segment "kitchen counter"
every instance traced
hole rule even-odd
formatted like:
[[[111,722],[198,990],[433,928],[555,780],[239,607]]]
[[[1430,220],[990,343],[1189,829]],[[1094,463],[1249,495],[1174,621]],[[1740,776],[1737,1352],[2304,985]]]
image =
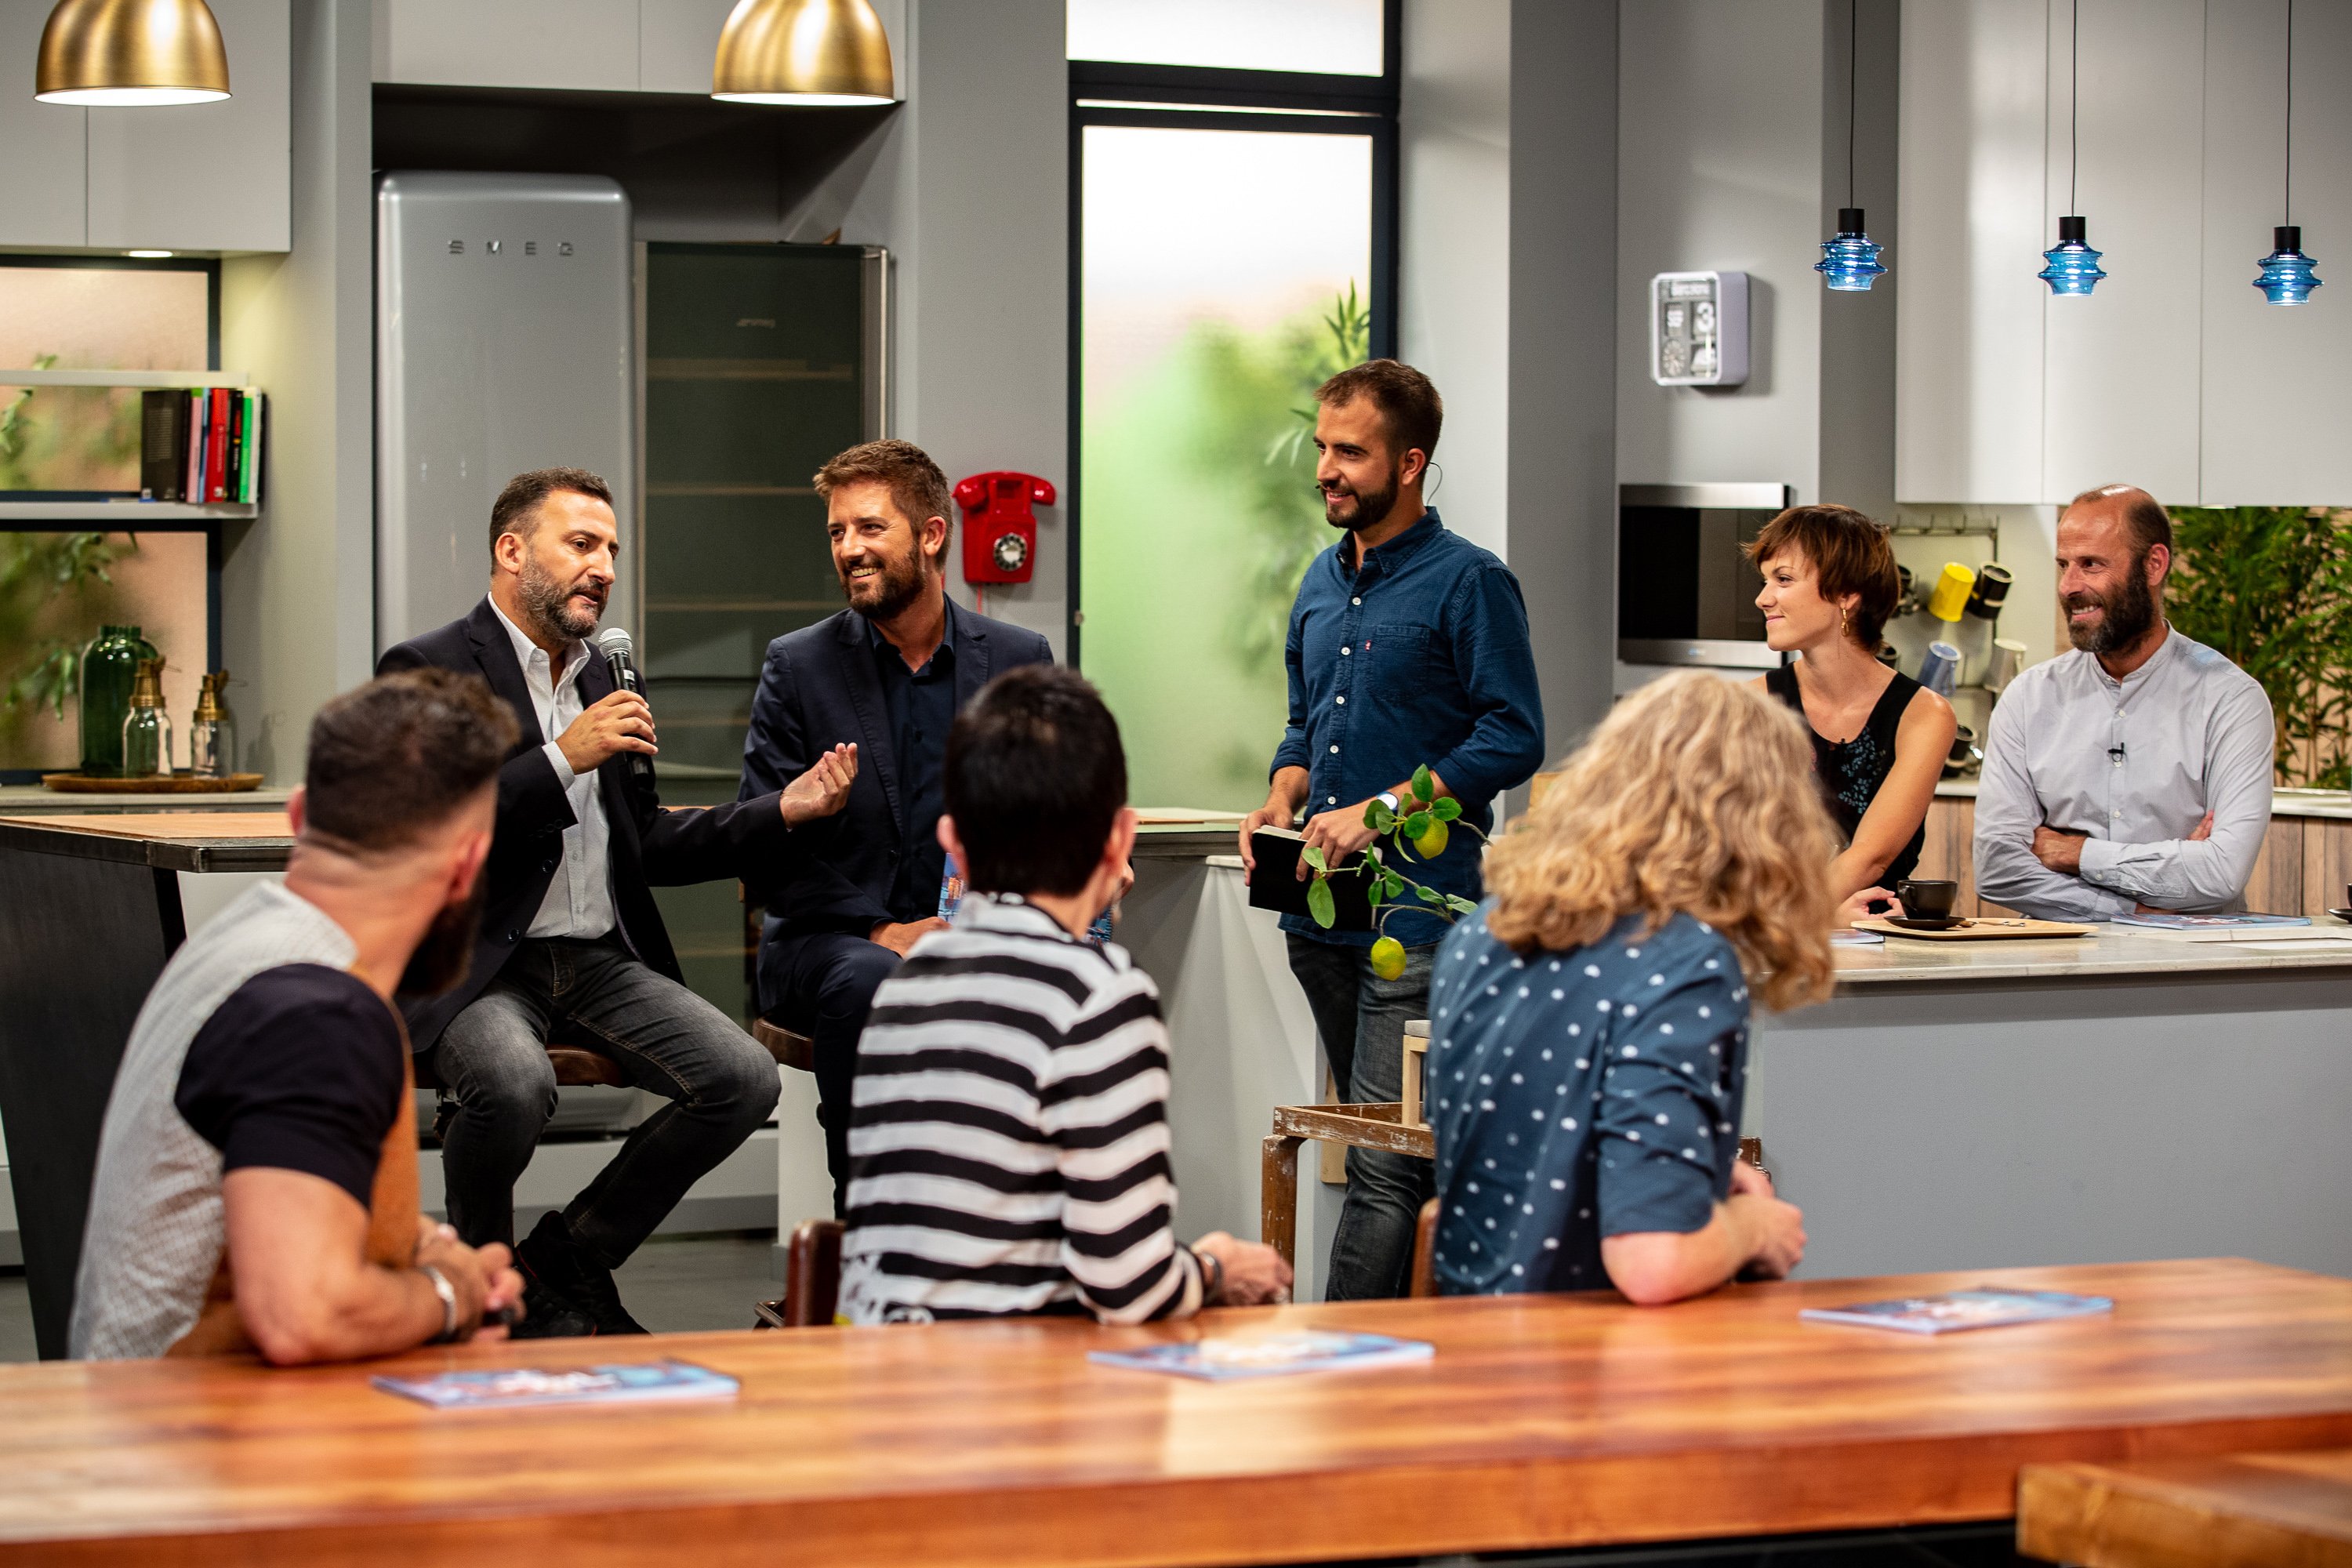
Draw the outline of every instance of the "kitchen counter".
[[[2352,820],[2352,792],[2340,790],[2280,787],[2273,790],[2273,816]],[[1979,794],[1979,780],[1975,776],[1941,780],[1935,790],[1938,798],[1972,799]]]
[[[1836,949],[1840,993],[1890,984],[1913,984],[1974,985],[1995,982],[2057,982],[2199,974],[2234,976],[2255,972],[2352,970],[2352,925],[2332,916],[2314,917],[2310,940],[2252,942],[2194,942],[2136,932],[2126,927],[2103,926],[2089,937],[2041,940],[1931,941],[1889,936],[1883,946]]]

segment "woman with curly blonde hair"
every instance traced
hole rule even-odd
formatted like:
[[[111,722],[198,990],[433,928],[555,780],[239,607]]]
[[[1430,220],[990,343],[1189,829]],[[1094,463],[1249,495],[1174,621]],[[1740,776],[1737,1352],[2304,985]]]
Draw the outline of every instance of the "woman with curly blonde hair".
[[[1752,983],[1770,1010],[1824,998],[1832,986],[1830,865],[1837,843],[1812,782],[1809,742],[1795,717],[1759,692],[1692,671],[1647,686],[1621,703],[1555,780],[1543,804],[1488,852],[1489,900],[1448,936],[1435,960],[1427,1082],[1437,1149],[1437,1279],[1449,1294],[1617,1289],[1636,1303],[1661,1303],[1707,1291],[1738,1274],[1779,1278],[1801,1260],[1805,1238],[1798,1209],[1774,1197],[1768,1177],[1736,1160]]]

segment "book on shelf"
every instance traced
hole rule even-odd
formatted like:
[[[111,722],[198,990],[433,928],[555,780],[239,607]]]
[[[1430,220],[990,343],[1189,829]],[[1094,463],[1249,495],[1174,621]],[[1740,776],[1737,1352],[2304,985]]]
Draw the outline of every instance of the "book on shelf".
[[[2115,916],[2110,923],[2154,937],[2188,942],[2252,942],[2344,940],[2352,935],[2332,929],[2315,931],[2309,917],[2265,914],[2198,915],[2169,913],[2146,913]]]
[[[267,399],[257,388],[215,388],[146,391],[142,399],[141,500],[149,501],[256,505],[261,500]]]

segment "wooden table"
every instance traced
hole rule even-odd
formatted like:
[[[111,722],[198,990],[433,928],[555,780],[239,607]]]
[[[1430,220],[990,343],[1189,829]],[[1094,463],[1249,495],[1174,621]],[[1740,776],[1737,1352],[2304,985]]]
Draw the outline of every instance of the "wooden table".
[[[1109,1331],[1066,1320],[480,1346],[422,1352],[376,1366],[272,1372],[242,1363],[41,1363],[0,1367],[0,1560],[62,1563],[494,1563],[761,1565],[1175,1565],[1323,1561],[2006,1519],[2022,1464],[2335,1447],[2352,1442],[2352,1282],[2231,1260],[1737,1287],[1675,1309],[1634,1309],[1606,1294],[1361,1303],[1216,1312],[1204,1322]],[[439,1415],[370,1389],[371,1372],[649,1359],[667,1352],[738,1375],[743,1394],[726,1405]],[[1089,1364],[1090,1348],[1307,1326],[1378,1330],[1433,1341],[1434,1360],[1411,1367],[1208,1385]],[[1987,1282],[2112,1294],[2114,1314],[1935,1339],[1799,1322],[1798,1308]]]
[[[1261,1170],[1261,1242],[1275,1247],[1286,1263],[1296,1264],[1298,1148],[1307,1140],[1381,1150],[1423,1159],[1434,1159],[1433,1131],[1426,1125],[1412,1125],[1402,1121],[1401,1101],[1276,1107],[1273,1110],[1272,1132],[1264,1140]]]
[[[104,1110],[135,1015],[166,961],[186,937],[180,874],[283,869],[291,849],[290,826],[282,808],[258,812],[189,811],[63,815],[0,818],[0,909],[8,912],[5,942],[0,942],[0,1106],[38,1349],[45,1357],[64,1355],[71,1297]]]
[[[2028,1466],[2021,1477],[2018,1534],[2020,1551],[2090,1568],[2239,1568],[2352,1564],[2352,1448],[2111,1463]]]

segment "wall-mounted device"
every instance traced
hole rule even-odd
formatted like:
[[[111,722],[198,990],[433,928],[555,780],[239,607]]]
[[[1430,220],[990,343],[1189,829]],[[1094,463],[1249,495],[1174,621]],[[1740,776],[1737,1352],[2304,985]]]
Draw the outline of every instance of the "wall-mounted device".
[[[1037,542],[1037,524],[1032,505],[1053,505],[1055,500],[1055,487],[1043,478],[1014,471],[991,471],[964,478],[954,486],[953,496],[962,513],[964,574],[968,584],[985,584],[1030,582],[1034,573]]]
[[[1650,322],[1651,374],[1660,385],[1739,385],[1748,375],[1748,275],[1742,271],[1661,272],[1651,279]]]
[[[1773,668],[1782,660],[1765,642],[1762,613],[1754,603],[1761,579],[1741,552],[1790,500],[1790,486],[1769,483],[1720,483],[1711,485],[1621,485],[1618,562],[1618,658],[1628,664]]]

